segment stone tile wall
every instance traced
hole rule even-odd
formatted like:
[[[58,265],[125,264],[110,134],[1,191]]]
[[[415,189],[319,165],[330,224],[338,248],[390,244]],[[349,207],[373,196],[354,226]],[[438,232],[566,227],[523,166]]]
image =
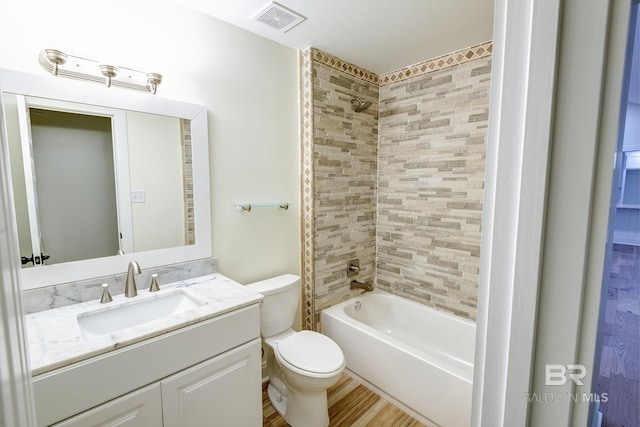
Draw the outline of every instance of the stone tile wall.
[[[472,319],[476,318],[477,294],[488,116],[491,58],[484,58],[381,87],[380,102],[378,175],[377,270],[376,283],[379,288]]]
[[[472,319],[476,317],[477,288],[485,162],[485,150],[492,43],[488,42],[380,76],[311,47],[301,53],[302,120],[303,328],[320,330],[320,311],[359,293],[349,291],[346,261],[353,258],[360,258],[362,271],[357,280],[374,282],[382,289]],[[353,96],[373,102],[366,112],[354,113],[349,103]]]
[[[314,60],[313,67],[313,166],[315,226],[315,269],[314,273],[315,295],[315,325],[319,325],[319,313],[325,308],[347,299],[356,294],[348,289],[351,278],[347,278],[347,260],[355,258],[360,259],[361,271],[358,280],[373,281],[375,269],[376,189],[378,131],[378,84],[371,83]],[[365,112],[354,112],[351,107],[351,100],[354,96],[373,104]]]

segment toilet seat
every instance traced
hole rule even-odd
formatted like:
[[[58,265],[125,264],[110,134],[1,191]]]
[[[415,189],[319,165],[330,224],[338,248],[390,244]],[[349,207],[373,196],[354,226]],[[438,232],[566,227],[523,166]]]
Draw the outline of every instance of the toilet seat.
[[[345,358],[339,346],[332,340],[324,335],[316,332],[303,330],[277,342],[276,347],[276,355],[280,362],[285,365],[290,369],[303,375],[314,377],[324,377],[333,375],[334,373],[343,369],[345,365]]]

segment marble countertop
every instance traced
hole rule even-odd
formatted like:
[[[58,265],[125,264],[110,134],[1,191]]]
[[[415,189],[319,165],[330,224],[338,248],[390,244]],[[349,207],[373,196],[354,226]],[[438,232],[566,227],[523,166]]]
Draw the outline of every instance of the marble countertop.
[[[208,275],[164,285],[159,292],[151,293],[145,290],[138,290],[138,295],[133,298],[125,298],[123,294],[113,296],[113,301],[106,304],[100,304],[99,299],[26,315],[26,326],[32,375],[37,375],[157,336],[208,319],[260,302],[263,296],[246,288],[242,285],[220,274],[216,273]],[[149,299],[159,298],[180,288],[188,295],[202,304],[176,314],[123,329],[104,335],[87,338],[83,337],[78,321],[78,314],[103,310],[123,304],[131,304]]]

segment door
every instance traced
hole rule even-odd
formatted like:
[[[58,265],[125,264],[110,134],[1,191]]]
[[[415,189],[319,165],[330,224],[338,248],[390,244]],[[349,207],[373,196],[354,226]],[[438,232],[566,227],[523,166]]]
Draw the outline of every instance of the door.
[[[41,241],[40,230],[38,223],[38,209],[36,193],[37,193],[37,184],[34,172],[34,166],[29,109],[23,96],[17,96],[18,117],[19,117],[23,167],[25,179],[25,188],[27,203],[28,222],[30,234],[31,251],[24,252],[26,248],[20,248],[22,254],[23,265],[27,265],[30,259],[33,265],[42,265],[41,257],[42,253],[40,242]]]
[[[474,425],[586,426],[597,396],[593,387],[595,335],[602,279],[602,266],[606,236],[606,207],[611,195],[611,176],[620,106],[620,93],[631,1],[574,0],[541,2],[537,1],[511,2],[499,0],[496,4],[496,48],[494,54],[487,163],[486,203],[483,213],[483,239],[478,304],[478,329],[474,384]],[[568,375],[549,380],[548,371],[563,371]],[[603,210],[598,202],[606,198]]]
[[[46,263],[52,264],[115,255],[120,251],[129,252],[133,250],[129,196],[129,179],[126,134],[118,131],[127,128],[123,114],[106,109],[91,111],[71,104],[18,96],[18,106],[28,210],[29,224],[34,265],[42,265],[48,256]]]
[[[50,264],[115,255],[119,249],[115,179],[110,118],[30,108],[30,115],[36,203],[40,230],[41,251],[50,257]],[[70,124],[81,120],[84,126],[80,128]]]
[[[594,426],[640,425],[640,407],[638,403],[640,388],[640,356],[640,177],[640,27],[637,23],[638,16],[636,11],[635,38],[631,24],[626,63],[631,69],[628,82],[623,90],[621,113],[610,198],[608,202],[609,216],[600,308],[594,372],[599,400],[593,410]]]
[[[0,132],[0,269],[2,275],[0,292],[0,426],[30,426],[35,425],[35,408],[31,380],[31,371],[27,354],[26,333],[20,295],[22,294],[17,248],[18,244],[15,232],[15,215],[12,211],[12,201],[10,183],[8,145],[5,140],[6,134]],[[4,128],[5,117],[2,103],[0,103],[0,128]]]

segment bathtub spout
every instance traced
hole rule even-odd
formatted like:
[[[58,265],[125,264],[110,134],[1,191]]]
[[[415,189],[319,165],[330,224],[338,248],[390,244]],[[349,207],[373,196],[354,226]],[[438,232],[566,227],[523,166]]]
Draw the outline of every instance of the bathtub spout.
[[[356,280],[352,280],[350,283],[350,290],[360,289],[364,291],[362,292],[364,293],[373,291],[374,288],[373,283],[366,283],[360,282]]]

